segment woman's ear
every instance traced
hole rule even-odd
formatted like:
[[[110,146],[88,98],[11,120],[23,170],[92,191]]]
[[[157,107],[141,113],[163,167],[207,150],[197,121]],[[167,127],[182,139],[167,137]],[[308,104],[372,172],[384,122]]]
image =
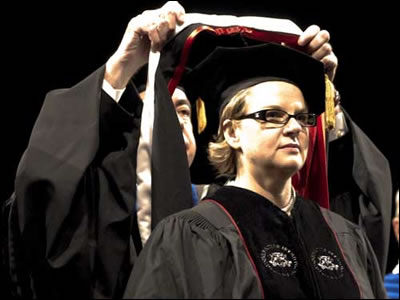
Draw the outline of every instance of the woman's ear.
[[[222,126],[223,134],[224,132],[224,137],[229,146],[236,150],[240,148],[240,136],[239,132],[240,126],[238,126],[237,122],[236,122],[232,120],[228,119],[223,122]]]

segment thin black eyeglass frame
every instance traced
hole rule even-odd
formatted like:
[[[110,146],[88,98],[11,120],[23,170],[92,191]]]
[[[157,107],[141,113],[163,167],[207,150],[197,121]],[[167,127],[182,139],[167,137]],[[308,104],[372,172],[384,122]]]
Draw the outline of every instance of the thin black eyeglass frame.
[[[295,118],[298,123],[302,126],[307,127],[315,127],[317,124],[317,115],[313,113],[298,113],[293,115],[286,112],[282,110],[276,109],[265,109],[249,114],[245,115],[236,119],[236,120],[251,119],[260,120],[269,123],[278,124],[284,126],[288,123],[291,118]],[[275,111],[284,113],[287,117],[285,121],[283,123],[277,122],[273,122],[266,120],[266,113],[270,111]],[[299,121],[298,118],[299,115],[305,115],[312,116],[313,120],[314,120],[313,124],[303,124],[303,122]]]

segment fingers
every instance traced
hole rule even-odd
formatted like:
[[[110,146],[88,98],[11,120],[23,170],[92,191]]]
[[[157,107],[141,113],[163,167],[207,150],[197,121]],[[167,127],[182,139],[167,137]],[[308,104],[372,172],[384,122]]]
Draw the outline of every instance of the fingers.
[[[325,71],[331,81],[333,82],[334,78],[335,78],[336,72],[338,65],[338,60],[335,54],[332,52],[331,54],[321,59],[321,61],[324,65]]]
[[[309,54],[313,54],[319,50],[322,47],[328,43],[329,43],[330,39],[330,35],[328,31],[324,30],[321,30],[315,34],[316,33],[311,31],[309,35],[304,37],[304,40],[308,42],[303,45],[304,46],[305,46]]]
[[[181,25],[184,21],[185,15],[185,11],[181,5],[175,1],[170,1],[159,9],[146,11],[130,20],[126,30],[119,46],[115,53],[110,57],[106,64],[106,71],[105,76],[110,84],[116,88],[124,88],[134,74],[143,66],[148,62],[150,51],[160,51],[168,39],[175,30],[177,25]]]
[[[144,21],[142,21],[144,25],[138,30],[142,35],[147,35],[151,42],[151,47],[152,51],[160,51],[168,39],[175,31],[177,25],[183,24],[185,15],[185,11],[179,3],[175,1],[169,1],[161,8],[157,10],[147,11],[142,14]]]
[[[147,31],[148,37],[151,42],[151,50],[154,52],[159,51],[161,48],[162,41],[158,30],[158,25],[151,25]]]
[[[333,52],[332,46],[329,43],[325,43],[317,49],[312,52],[310,52],[311,56],[318,60],[322,60],[323,58],[332,54]]]
[[[329,43],[330,39],[330,35],[328,31],[322,30],[316,25],[312,25],[307,28],[299,38],[298,43],[301,46],[305,47],[306,51],[314,58],[321,61],[324,65],[326,73],[327,73],[332,82],[335,76],[338,63],[338,60],[336,56],[333,51],[331,44]]]
[[[182,25],[184,21],[185,15],[185,11],[183,7],[176,1],[168,1],[161,9],[161,10],[164,15],[169,15],[167,16],[172,17],[174,18],[169,20],[175,22],[179,25]]]
[[[310,43],[311,40],[320,32],[320,28],[316,25],[312,25],[308,27],[299,38],[298,42],[299,46],[305,46]]]

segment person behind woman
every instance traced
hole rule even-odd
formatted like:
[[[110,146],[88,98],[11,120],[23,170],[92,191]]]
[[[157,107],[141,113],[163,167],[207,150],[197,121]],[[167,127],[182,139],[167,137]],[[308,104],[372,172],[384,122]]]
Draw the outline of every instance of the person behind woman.
[[[231,177],[231,182],[214,193],[208,200],[204,200],[196,207],[171,216],[160,222],[148,241],[131,274],[124,297],[131,298],[363,298],[386,297],[377,262],[368,240],[360,229],[337,214],[319,207],[316,202],[304,199],[295,193],[291,183],[292,176],[301,169],[305,162],[308,150],[309,128],[316,125],[317,115],[322,112],[325,95],[324,71],[321,63],[307,55],[277,44],[262,44],[237,48],[218,48],[203,61],[199,63],[187,77],[185,89],[193,96],[201,96],[208,109],[220,110],[218,134],[215,142],[210,144],[210,159],[222,175]]]
[[[392,299],[398,299],[399,297],[399,264],[397,264],[393,270],[392,273],[386,274],[384,280],[385,287],[387,291],[388,297]],[[397,192],[395,196],[395,212],[394,216],[392,220],[393,231],[396,238],[397,242],[399,242],[399,190],[397,190]]]
[[[147,117],[142,115],[142,102],[131,79],[148,61],[149,53],[159,51],[174,33],[177,25],[183,25],[186,13],[183,7],[175,1],[169,1],[160,8],[146,11],[132,18],[128,24],[120,45],[104,65],[80,82],[68,89],[55,90],[48,93],[31,135],[26,151],[20,162],[15,182],[15,192],[7,203],[1,217],[0,236],[1,271],[10,282],[13,294],[20,298],[121,298],[133,264],[147,237],[144,227],[150,233],[150,224],[156,224],[162,215],[168,215],[194,205],[191,198],[170,202],[166,199],[151,206],[153,212],[158,211],[157,218],[152,217],[151,222],[142,222],[150,214],[143,214],[146,199],[139,196],[136,188],[138,167],[137,149],[139,144],[141,123]],[[310,54],[323,61],[333,76],[338,62],[329,44],[329,33],[311,25],[299,38],[299,45],[306,47]],[[162,144],[163,156],[171,158],[171,154],[182,153],[180,163],[186,168],[192,163],[195,150],[195,142],[192,135],[192,125],[188,117],[190,113],[188,104],[182,106],[172,99],[180,127],[175,136],[183,135],[184,144],[174,153],[168,152]],[[169,179],[179,182],[178,171],[174,169]],[[181,92],[178,100],[185,100]],[[3,280],[1,287],[9,285]],[[169,178],[160,178],[165,182]]]

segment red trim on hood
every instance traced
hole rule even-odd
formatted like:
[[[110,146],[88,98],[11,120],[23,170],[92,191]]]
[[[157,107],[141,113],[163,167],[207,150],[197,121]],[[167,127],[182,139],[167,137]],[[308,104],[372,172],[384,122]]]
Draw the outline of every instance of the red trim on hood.
[[[309,151],[306,162],[302,169],[292,178],[292,182],[295,189],[303,198],[310,199],[316,202],[321,206],[329,210],[329,195],[328,180],[327,167],[326,144],[323,124],[324,120],[323,115],[318,117],[317,126],[309,128]]]

